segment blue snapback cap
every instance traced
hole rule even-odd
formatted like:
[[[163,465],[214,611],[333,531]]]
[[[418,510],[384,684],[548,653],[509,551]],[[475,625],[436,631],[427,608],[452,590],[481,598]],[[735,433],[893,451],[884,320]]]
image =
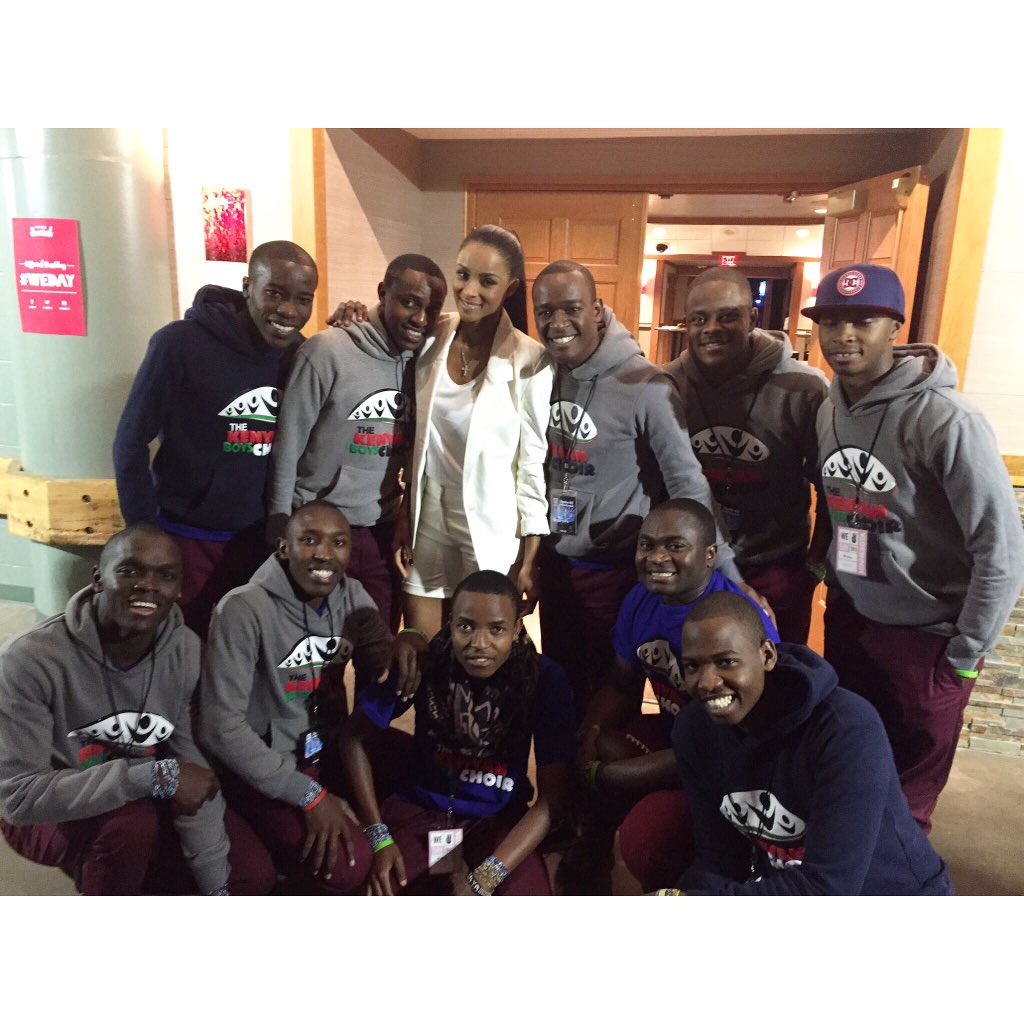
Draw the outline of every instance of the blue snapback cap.
[[[832,271],[821,279],[817,290],[815,304],[802,309],[801,313],[816,322],[826,313],[859,312],[872,312],[905,322],[905,297],[903,288],[898,276],[890,269],[869,264],[858,263]]]

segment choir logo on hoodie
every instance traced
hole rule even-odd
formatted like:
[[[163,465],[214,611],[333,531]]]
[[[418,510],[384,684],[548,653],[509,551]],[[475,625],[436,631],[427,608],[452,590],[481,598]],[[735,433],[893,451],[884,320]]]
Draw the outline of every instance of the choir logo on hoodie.
[[[169,738],[174,730],[174,725],[160,715],[144,711],[120,711],[70,731],[67,738],[79,739],[83,743],[79,753],[79,766],[84,769],[108,761],[112,756],[149,756],[154,753],[156,744]]]
[[[348,420],[358,423],[348,450],[353,454],[386,457],[393,455],[403,455],[409,451],[407,427],[411,417],[410,403],[408,397],[397,389],[384,389],[373,393],[361,400],[348,414]]]
[[[270,453],[274,438],[279,398],[278,389],[270,386],[262,386],[238,395],[217,414],[229,420],[223,447],[225,453],[251,454],[258,457],[264,457]]]
[[[876,534],[902,533],[902,524],[890,511],[885,503],[885,496],[896,489],[896,480],[893,474],[877,457],[857,447],[848,446],[836,449],[826,457],[822,466],[822,475],[831,522],[841,525],[854,525]]]
[[[720,813],[739,831],[763,849],[773,867],[779,869],[801,865],[805,850],[806,823],[797,815],[787,809],[775,795],[766,790],[753,790],[725,794],[720,807]]]
[[[691,445],[705,475],[718,501],[728,501],[732,495],[760,493],[769,490],[768,468],[766,464],[771,454],[769,446],[762,440],[745,430],[734,426],[712,425],[691,435]],[[731,528],[736,529],[738,524],[732,523]]]
[[[551,404],[548,428],[550,463],[550,469],[558,473],[585,476],[595,476],[595,467],[588,462],[588,456],[584,446],[594,440],[598,434],[596,425],[584,408],[570,401],[563,400]]]
[[[340,663],[344,664],[351,657],[353,646],[349,640],[340,636],[304,636],[277,667],[285,672],[283,682],[285,700],[289,702],[307,696],[318,688],[321,682],[324,667],[341,655]]]
[[[658,703],[663,712],[674,717],[687,701],[685,690],[677,660],[668,641],[662,638],[657,638],[641,643],[636,652],[637,657],[644,669]]]

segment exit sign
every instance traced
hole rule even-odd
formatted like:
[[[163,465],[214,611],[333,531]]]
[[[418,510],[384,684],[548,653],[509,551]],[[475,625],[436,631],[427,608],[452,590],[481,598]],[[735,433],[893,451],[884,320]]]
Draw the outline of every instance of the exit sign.
[[[738,266],[739,254],[719,254],[719,266],[725,268],[734,268]]]

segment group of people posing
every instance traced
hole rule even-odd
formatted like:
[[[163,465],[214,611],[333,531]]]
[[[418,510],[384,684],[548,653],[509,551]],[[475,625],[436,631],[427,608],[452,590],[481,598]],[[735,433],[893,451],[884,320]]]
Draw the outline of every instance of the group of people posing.
[[[760,329],[748,281],[737,270],[706,270],[687,290],[687,351],[669,366],[655,367],[601,299],[585,266],[560,260],[539,272],[530,295],[540,343],[527,336],[524,254],[514,233],[486,224],[460,245],[450,283],[456,312],[444,313],[450,282],[432,259],[407,253],[388,265],[374,306],[342,302],[329,329],[304,340],[318,279],[314,260],[293,242],[268,242],[254,250],[241,291],[204,286],[184,317],[154,334],[114,436],[115,475],[126,529],[105,545],[91,586],[73,596],[66,609],[0,648],[0,831],[19,854],[67,870],[83,893],[551,894],[545,850],[561,851],[553,889],[564,894],[607,893],[615,833],[624,862],[646,891],[672,894],[949,894],[949,873],[927,838],[933,809],[948,776],[970,690],[1024,582],[1024,540],[1012,490],[988,422],[957,392],[954,366],[934,345],[895,345],[906,311],[897,275],[869,264],[827,274],[810,308],[834,381],[797,359],[785,333]],[[824,659],[806,647],[815,586],[828,583]],[[541,655],[522,624],[539,599]],[[390,724],[413,707],[412,735]],[[641,714],[646,682],[660,713]]]

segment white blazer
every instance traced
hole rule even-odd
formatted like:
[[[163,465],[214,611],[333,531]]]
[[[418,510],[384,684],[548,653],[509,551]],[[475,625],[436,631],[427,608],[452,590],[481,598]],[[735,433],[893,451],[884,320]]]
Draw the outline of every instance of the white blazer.
[[[518,557],[520,537],[549,534],[545,471],[547,451],[546,435],[554,376],[553,364],[542,345],[513,327],[507,313],[503,311],[470,415],[463,472],[463,503],[478,565],[506,572]],[[428,429],[441,374],[445,372],[448,353],[460,322],[457,314],[443,314],[436,334],[416,357],[416,430],[409,489],[410,519],[414,545],[419,525],[419,498],[425,466]]]

